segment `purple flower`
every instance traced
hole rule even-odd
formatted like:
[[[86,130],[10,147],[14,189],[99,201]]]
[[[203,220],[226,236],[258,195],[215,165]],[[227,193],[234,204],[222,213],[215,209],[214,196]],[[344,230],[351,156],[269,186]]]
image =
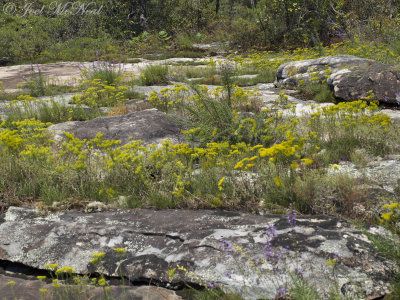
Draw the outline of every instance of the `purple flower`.
[[[235,252],[234,248],[233,247],[228,241],[222,239],[218,240],[221,242],[225,252]]]
[[[335,252],[334,255],[334,259],[337,261],[339,261],[340,257],[338,252]]]
[[[303,276],[303,270],[300,268],[295,267],[294,270],[296,274],[301,276],[302,274]]]
[[[264,250],[265,250],[264,254],[266,261],[268,261],[271,263],[276,263],[282,258],[282,254],[278,251],[274,251],[270,242],[267,242],[264,246]]]
[[[224,275],[228,278],[232,278],[232,274],[229,272],[228,272]]]
[[[270,238],[274,238],[278,236],[277,232],[276,231],[276,227],[272,225],[270,225],[266,227],[267,233]]]
[[[289,225],[294,226],[295,226],[296,222],[296,216],[297,214],[295,210],[287,210],[287,213],[286,218]]]
[[[215,283],[210,283],[212,282],[208,283],[207,284],[208,288],[212,289],[211,290],[215,288]]]
[[[287,294],[288,294],[288,289],[284,287],[280,289],[277,291],[276,297],[281,297]]]

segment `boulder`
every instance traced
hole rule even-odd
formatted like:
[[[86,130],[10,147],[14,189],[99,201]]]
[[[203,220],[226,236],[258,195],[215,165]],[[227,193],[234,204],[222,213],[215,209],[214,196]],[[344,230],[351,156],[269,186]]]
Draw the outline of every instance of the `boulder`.
[[[371,90],[374,94],[374,98],[384,103],[400,103],[400,65],[385,65],[376,63],[369,66],[360,67],[345,71],[340,71],[332,73],[328,79],[328,83],[333,89],[336,97],[344,100],[349,101],[360,99],[367,99],[370,95]]]
[[[100,132],[104,134],[102,139],[115,140],[120,140],[122,145],[129,143],[131,139],[134,140],[142,140],[147,144],[158,143],[166,139],[175,141],[180,133],[181,128],[168,118],[166,114],[155,109],[148,109],[123,115],[100,117],[87,121],[73,121],[52,125],[47,129],[53,134],[56,141],[64,140],[64,132],[72,133],[77,137],[81,139],[91,139],[95,138],[96,134]]]
[[[50,263],[72,267],[76,273],[87,274],[97,271],[111,277],[123,277],[132,284],[149,282],[168,287],[179,287],[184,282],[198,286],[201,280],[203,285],[216,286],[241,294],[245,299],[274,298],[280,290],[290,287],[293,277],[302,278],[317,289],[325,297],[336,284],[338,291],[354,299],[359,297],[353,293],[360,292],[363,298],[384,296],[390,289],[390,283],[396,271],[395,262],[378,254],[372,243],[362,231],[344,220],[325,216],[302,217],[274,215],[263,216],[237,212],[216,211],[166,210],[158,211],[145,209],[109,211],[89,214],[78,212],[70,212],[45,216],[37,214],[33,209],[11,207],[0,221],[0,261],[43,270],[45,265]],[[101,266],[97,268],[89,262],[94,254],[105,251]],[[379,227],[371,227],[367,229],[370,234],[391,237],[390,233]],[[171,279],[167,270],[177,269],[175,276]],[[119,253],[113,248],[124,248],[127,253]],[[185,268],[187,273],[178,270],[178,266]]]
[[[11,58],[7,57],[0,57],[0,66],[6,66],[8,64],[12,63],[13,61]]]
[[[400,103],[400,65],[385,65],[372,60],[357,57],[349,55],[337,55],[308,60],[289,62],[280,66],[277,71],[277,76],[276,85],[283,87],[295,88],[299,86],[300,82],[304,84],[312,84],[312,82],[321,82],[325,80],[334,92],[335,97],[347,101],[352,101],[360,99],[370,99],[371,91],[374,93],[374,98],[384,103]],[[309,79],[318,78],[316,81]]]
[[[346,73],[350,68],[371,65],[376,63],[375,61],[350,55],[338,55],[334,56],[322,57],[321,58],[290,62],[283,64],[277,69],[276,82],[279,86],[293,88],[297,87],[302,79],[306,85],[310,79],[316,76],[323,80],[325,75],[336,72],[346,70]],[[327,70],[331,71],[326,72]]]

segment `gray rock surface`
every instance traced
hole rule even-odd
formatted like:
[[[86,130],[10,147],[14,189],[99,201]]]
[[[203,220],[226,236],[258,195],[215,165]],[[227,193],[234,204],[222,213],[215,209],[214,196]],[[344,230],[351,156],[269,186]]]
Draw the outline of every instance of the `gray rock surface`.
[[[396,189],[400,188],[399,184],[400,182],[400,155],[390,155],[383,158],[375,158],[367,157],[366,160],[367,160],[364,167],[357,167],[354,163],[348,162],[340,162],[336,168],[328,168],[328,174],[333,175],[333,174],[344,173],[349,175],[355,178],[362,179],[364,178],[373,183],[381,186],[385,190],[390,193],[394,193]]]
[[[362,291],[362,298],[383,295],[388,292],[389,284],[396,268],[393,262],[378,255],[368,238],[357,228],[342,220],[324,216],[298,217],[295,224],[289,225],[285,216],[271,215],[262,216],[236,212],[214,211],[165,210],[161,211],[147,210],[124,210],[87,214],[76,212],[44,216],[35,215],[35,211],[24,208],[10,207],[0,224],[0,260],[20,263],[33,268],[42,269],[45,264],[54,263],[59,265],[72,267],[77,273],[84,274],[95,272],[95,267],[89,263],[94,253],[105,252],[102,265],[98,271],[110,276],[120,276],[120,272],[132,283],[146,281],[168,286],[184,281],[188,283],[213,282],[224,288],[238,292],[247,299],[274,298],[279,288],[290,286],[290,272],[301,272],[303,277],[323,294],[327,294],[336,281],[340,291],[355,299],[359,298],[351,291]],[[180,265],[186,268],[190,273],[178,272],[179,276],[171,280],[167,271]],[[334,258],[337,253],[341,260],[336,263],[334,274],[331,266],[324,264]],[[381,228],[371,227],[369,233],[389,234]],[[116,253],[112,248],[126,248],[127,254]],[[250,259],[258,271],[249,264]],[[233,251],[233,245],[240,247]]]
[[[81,139],[93,139],[99,131],[104,133],[103,139],[113,140],[121,140],[121,145],[129,143],[130,139],[143,141],[147,144],[154,143],[158,143],[166,139],[170,139],[174,141],[180,133],[181,128],[168,118],[166,114],[154,109],[149,109],[122,115],[102,117],[87,121],[71,121],[50,126],[48,129],[54,136],[55,141],[63,140],[64,132],[72,133],[77,137]]]
[[[388,103],[400,103],[400,65],[384,65],[375,63],[375,64],[354,68],[346,72],[341,71],[333,73],[328,80],[328,83],[333,87],[335,96],[341,99],[349,101],[359,99],[366,99],[369,95],[369,91],[373,91],[375,98],[381,102]]]
[[[43,75],[51,81],[55,81],[59,84],[78,85],[81,78],[81,70],[85,68],[89,69],[93,67],[93,62],[78,62],[70,61],[68,62],[62,62],[34,65],[33,67],[33,71],[37,72],[39,67]],[[0,66],[0,81],[3,82],[7,92],[16,89],[19,84],[24,84],[23,76],[28,78],[32,73],[32,65],[28,64],[26,65],[4,66]],[[168,59],[151,61],[153,60],[143,60],[138,63],[123,63],[117,65],[123,73],[127,73],[139,76],[143,69],[150,65],[165,64],[172,64],[198,61],[203,59],[185,58],[172,58]]]
[[[327,84],[333,89],[335,97],[348,101],[361,99],[365,99],[370,95],[369,91],[373,91],[376,100],[386,103],[400,103],[400,65],[384,65],[372,60],[357,57],[349,55],[337,55],[308,60],[289,62],[280,66],[277,71],[277,79],[276,84],[282,87],[296,88],[302,80],[306,84],[310,84],[310,79],[314,77],[318,77],[320,82],[326,79]]]
[[[300,80],[304,80],[305,85],[311,77],[315,77],[311,74],[317,71],[317,76],[322,79],[324,78],[325,70],[330,69],[333,73],[353,67],[357,67],[375,64],[375,61],[350,55],[338,55],[334,56],[330,56],[299,61],[289,62],[281,65],[277,71],[277,84],[286,87],[297,87]]]

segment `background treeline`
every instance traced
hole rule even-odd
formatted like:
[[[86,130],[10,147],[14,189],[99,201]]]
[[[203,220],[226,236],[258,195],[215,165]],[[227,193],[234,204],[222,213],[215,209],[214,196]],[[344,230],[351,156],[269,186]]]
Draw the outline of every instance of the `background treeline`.
[[[345,39],[367,39],[387,43],[395,50],[400,48],[400,1],[394,0],[205,0],[110,0],[75,1],[75,5],[91,3],[90,9],[102,7],[99,14],[90,15],[62,14],[54,13],[54,4],[71,10],[71,1],[65,0],[17,0],[11,1],[1,0],[0,5],[0,57],[7,57],[13,61],[39,61],[67,59],[79,59],[116,57],[117,53],[131,54],[141,47],[146,50],[173,46],[178,49],[189,48],[195,42],[208,42],[212,41],[229,42],[229,46],[246,50],[253,48],[273,50],[320,46]],[[44,5],[45,9],[37,15],[33,14],[33,9],[40,10]],[[29,13],[23,16],[25,7],[29,7]],[[15,6],[15,11],[11,10],[10,3]]]

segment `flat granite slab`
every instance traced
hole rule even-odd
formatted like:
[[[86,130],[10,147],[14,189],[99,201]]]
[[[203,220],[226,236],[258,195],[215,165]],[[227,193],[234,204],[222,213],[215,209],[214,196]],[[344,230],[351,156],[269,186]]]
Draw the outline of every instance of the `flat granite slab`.
[[[99,271],[108,276],[123,276],[132,283],[139,282],[148,282],[166,287],[177,286],[183,282],[198,284],[200,279],[206,285],[217,285],[224,289],[237,292],[247,299],[274,298],[279,290],[290,286],[296,273],[324,295],[336,284],[342,294],[353,295],[353,299],[382,296],[388,293],[396,268],[395,263],[378,255],[369,239],[355,226],[341,219],[323,216],[297,217],[293,216],[268,215],[264,216],[245,213],[207,210],[153,210],[145,209],[108,211],[88,214],[80,212],[70,212],[41,216],[34,209],[10,207],[0,222],[0,260],[18,263],[42,270],[49,263],[72,267],[79,274],[94,273],[95,267],[89,262],[95,253],[106,252]],[[188,273],[177,271],[178,276],[170,278],[167,271],[180,266],[186,268]],[[367,230],[372,234],[389,235],[382,227],[372,227]],[[126,254],[117,253],[113,248],[125,248]]]

